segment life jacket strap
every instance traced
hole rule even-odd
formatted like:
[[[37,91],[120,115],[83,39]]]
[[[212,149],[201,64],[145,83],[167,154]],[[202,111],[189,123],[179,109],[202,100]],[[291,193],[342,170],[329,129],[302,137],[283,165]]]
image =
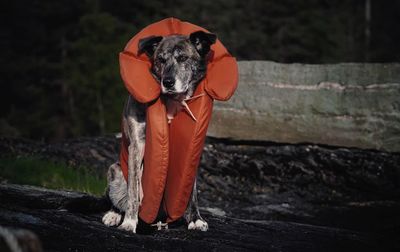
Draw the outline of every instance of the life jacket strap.
[[[156,226],[157,228],[157,230],[162,230],[163,226],[165,229],[168,229],[168,223],[163,223],[160,221],[156,222],[158,223],[152,224],[150,225],[152,226]]]
[[[187,103],[187,101],[191,101],[197,98],[201,97],[205,95],[205,93],[201,93],[201,94],[188,98],[184,99],[182,102],[182,104],[183,106],[192,118],[193,120],[197,122],[197,120],[195,116],[194,116]]]
[[[187,98],[181,101],[180,103],[186,111],[196,123],[198,121],[190,109],[187,102],[189,102],[197,98],[201,97],[205,95],[205,93],[200,93],[200,94]],[[170,116],[168,115],[167,114],[168,124],[170,124],[174,116]]]

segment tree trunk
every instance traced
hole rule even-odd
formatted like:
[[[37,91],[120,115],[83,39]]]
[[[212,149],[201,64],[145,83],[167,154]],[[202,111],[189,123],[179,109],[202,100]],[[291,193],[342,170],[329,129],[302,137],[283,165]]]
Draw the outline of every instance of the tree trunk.
[[[371,18],[371,2],[370,0],[366,0],[365,3],[365,60],[367,63],[370,59],[369,54],[370,42],[371,30],[370,26]]]
[[[104,135],[105,131],[105,124],[104,111],[104,107],[101,94],[100,91],[97,91],[96,94],[97,100],[97,104],[99,116],[98,121],[99,119],[99,124],[100,134],[103,135]]]

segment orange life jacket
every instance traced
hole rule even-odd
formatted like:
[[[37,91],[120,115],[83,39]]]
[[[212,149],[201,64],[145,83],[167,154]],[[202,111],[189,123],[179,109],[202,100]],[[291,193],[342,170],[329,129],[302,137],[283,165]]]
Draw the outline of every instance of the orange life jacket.
[[[228,100],[233,94],[236,89],[238,80],[238,73],[236,60],[228,52],[218,39],[211,47],[206,77],[200,82],[193,96],[205,94],[188,102],[188,106],[197,120],[196,122],[185,110],[178,112],[170,124],[168,124],[165,104],[160,98],[160,85],[150,73],[151,62],[145,54],[138,54],[138,43],[140,39],[150,36],[166,36],[176,34],[187,35],[200,30],[207,32],[204,28],[173,18],[168,18],[145,27],[129,41],[124,50],[120,55],[120,72],[125,85],[131,95],[140,102],[149,104],[146,113],[146,134],[144,160],[144,168],[142,176],[143,199],[139,211],[139,217],[147,223],[153,223],[157,216],[162,199],[164,203],[163,207],[168,216],[167,222],[173,221],[183,216],[188,204],[204,144],[207,129],[211,116],[213,99],[222,100]],[[121,167],[126,180],[128,177],[128,146],[126,136],[123,135],[120,156]]]

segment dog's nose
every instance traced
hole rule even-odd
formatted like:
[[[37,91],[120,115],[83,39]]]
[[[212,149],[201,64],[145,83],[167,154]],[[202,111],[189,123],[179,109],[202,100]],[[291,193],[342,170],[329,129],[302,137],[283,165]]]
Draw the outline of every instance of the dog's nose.
[[[164,87],[169,88],[173,87],[174,83],[174,79],[169,77],[165,78],[164,78],[162,82],[164,86]]]

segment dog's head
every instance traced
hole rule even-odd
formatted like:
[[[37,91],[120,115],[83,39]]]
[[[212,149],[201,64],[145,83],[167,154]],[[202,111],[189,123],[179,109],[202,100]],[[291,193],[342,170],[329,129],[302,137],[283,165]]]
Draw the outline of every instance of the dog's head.
[[[173,35],[164,37],[158,36],[153,36],[141,39],[139,42],[139,53],[145,53],[152,61],[152,73],[159,82],[161,86],[161,90],[162,94],[172,95],[191,94],[194,92],[196,86],[199,82],[205,76],[207,67],[207,55],[210,50],[210,46],[216,42],[216,35],[210,33],[206,33],[202,31],[197,31],[188,36],[178,35]]]

